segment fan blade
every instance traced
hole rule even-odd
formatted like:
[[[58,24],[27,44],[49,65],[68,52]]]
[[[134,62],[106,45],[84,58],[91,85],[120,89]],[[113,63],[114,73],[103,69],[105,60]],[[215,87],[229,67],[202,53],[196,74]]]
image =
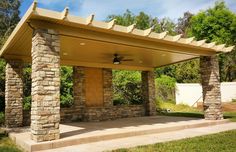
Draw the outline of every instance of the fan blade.
[[[122,59],[124,60],[120,60],[123,61],[134,61],[134,59]]]
[[[123,61],[124,57],[122,56],[118,56],[117,59],[121,61]]]

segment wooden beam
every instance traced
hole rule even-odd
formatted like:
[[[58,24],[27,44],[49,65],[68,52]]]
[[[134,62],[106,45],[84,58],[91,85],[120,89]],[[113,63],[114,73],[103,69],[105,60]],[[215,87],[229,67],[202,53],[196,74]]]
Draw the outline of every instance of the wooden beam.
[[[42,28],[54,29],[58,31],[61,35],[66,36],[77,38],[85,39],[115,44],[129,46],[135,47],[152,50],[163,51],[175,53],[191,55],[200,56],[200,55],[207,56],[215,54],[215,51],[208,49],[203,48],[199,49],[199,47],[192,46],[188,46],[188,47],[184,45],[179,43],[173,44],[165,43],[164,40],[154,41],[146,40],[137,36],[129,37],[107,33],[91,30],[79,28],[76,28],[68,26],[62,25],[58,26],[58,24],[46,22],[44,21],[35,20],[31,20],[31,24],[35,27]]]

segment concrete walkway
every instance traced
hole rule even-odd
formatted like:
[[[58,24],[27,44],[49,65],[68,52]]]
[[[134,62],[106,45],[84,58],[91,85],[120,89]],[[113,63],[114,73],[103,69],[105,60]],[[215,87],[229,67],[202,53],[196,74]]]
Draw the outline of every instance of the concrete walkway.
[[[68,151],[75,152],[89,152],[93,151],[94,152],[98,152],[112,150],[120,148],[124,148],[135,147],[135,146],[151,144],[162,142],[187,138],[205,135],[217,133],[224,131],[236,129],[236,123],[225,123],[227,124],[222,124],[211,126],[195,128],[185,129],[181,130],[162,133],[137,136],[124,138],[114,139],[112,140],[95,142],[87,144],[83,144],[72,146],[60,148],[41,151],[39,152],[70,152]]]

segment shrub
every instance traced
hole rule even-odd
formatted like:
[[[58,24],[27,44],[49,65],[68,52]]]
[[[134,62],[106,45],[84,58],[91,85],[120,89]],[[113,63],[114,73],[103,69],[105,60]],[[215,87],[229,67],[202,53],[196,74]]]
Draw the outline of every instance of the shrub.
[[[5,70],[6,62],[2,59],[0,59],[0,111],[4,111],[5,109]]]
[[[70,107],[72,106],[74,102],[73,97],[73,68],[71,67],[66,66],[62,66],[60,70],[61,74],[61,80],[60,93],[61,107]]]
[[[117,70],[113,70],[113,88],[114,96],[113,105],[130,104],[140,104],[142,103],[141,94],[141,75],[139,71],[135,71]]]
[[[5,120],[5,117],[3,112],[0,112],[0,126],[4,124]]]
[[[32,100],[31,96],[27,96],[29,97],[24,97],[23,100],[23,109],[26,110],[30,110],[31,108],[31,100]]]
[[[160,78],[156,78],[155,82],[156,84],[156,92],[157,100],[166,101],[170,101],[174,102],[175,100],[175,94],[176,80],[173,78],[165,75],[161,75],[161,77]]]
[[[71,94],[64,94],[66,95],[61,95],[60,98],[61,102],[60,103],[61,107],[71,107],[72,106],[74,102],[73,97]]]

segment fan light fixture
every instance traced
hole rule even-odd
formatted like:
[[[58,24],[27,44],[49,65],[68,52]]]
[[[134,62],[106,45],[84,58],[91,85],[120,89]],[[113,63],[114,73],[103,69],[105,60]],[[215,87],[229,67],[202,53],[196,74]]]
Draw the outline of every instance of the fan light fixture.
[[[119,54],[114,54],[113,63],[114,65],[118,65],[122,63],[120,62],[127,61],[133,61],[133,59],[124,59],[124,57],[122,56],[117,55]]]
[[[118,65],[120,64],[120,61],[116,55],[113,60],[113,64]]]

